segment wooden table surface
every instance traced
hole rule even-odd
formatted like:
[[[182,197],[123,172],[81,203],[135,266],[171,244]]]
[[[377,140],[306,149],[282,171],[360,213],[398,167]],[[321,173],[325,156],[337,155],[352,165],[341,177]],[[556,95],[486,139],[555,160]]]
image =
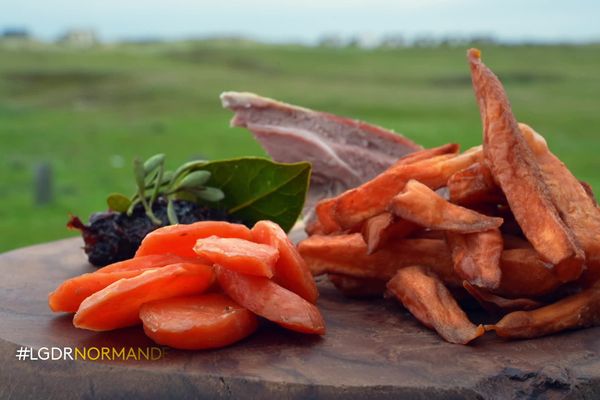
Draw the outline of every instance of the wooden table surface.
[[[422,327],[393,301],[361,301],[345,299],[326,283],[320,282],[321,296],[319,304],[327,322],[328,334],[322,338],[296,334],[266,323],[251,337],[231,347],[213,351],[168,351],[165,358],[154,361],[20,361],[15,358],[19,346],[44,347],[144,347],[153,345],[138,327],[103,333],[96,333],[72,328],[71,316],[51,314],[47,306],[47,294],[66,278],[95,270],[86,262],[79,237],[25,248],[0,255],[0,398],[107,398],[237,398],[268,399],[291,398],[344,398],[369,399],[409,397],[427,399],[446,398],[600,398],[600,327],[528,341],[505,342],[489,334],[470,346],[453,345],[440,340],[436,334]]]

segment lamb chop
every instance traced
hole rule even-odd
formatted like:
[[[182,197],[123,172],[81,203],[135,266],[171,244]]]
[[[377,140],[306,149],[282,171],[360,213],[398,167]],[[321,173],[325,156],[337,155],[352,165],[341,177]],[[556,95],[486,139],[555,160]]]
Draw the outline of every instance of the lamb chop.
[[[405,155],[423,148],[400,134],[363,122],[288,104],[251,93],[237,92],[225,92],[220,95],[223,107],[231,109],[235,114],[231,121],[231,126],[248,128],[274,161],[287,162],[310,161],[313,167],[310,189],[304,210],[304,223],[312,219],[314,206],[318,200],[336,195],[371,179]]]

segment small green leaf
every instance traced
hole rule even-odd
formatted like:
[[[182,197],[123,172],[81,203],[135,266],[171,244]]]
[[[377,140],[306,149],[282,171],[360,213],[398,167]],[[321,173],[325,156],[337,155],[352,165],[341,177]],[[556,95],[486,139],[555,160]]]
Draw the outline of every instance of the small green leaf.
[[[122,194],[118,193],[113,193],[108,196],[107,200],[107,204],[110,210],[118,212],[127,212],[127,211],[132,203],[130,199],[126,196]]]
[[[201,167],[207,163],[207,161],[202,160],[198,160],[196,161],[191,161],[183,164],[175,170],[175,172],[172,177],[171,182],[171,187],[173,187],[178,179],[186,172],[195,168],[197,168]]]
[[[167,216],[170,223],[171,224],[178,224],[179,222],[174,208],[174,204],[172,199],[168,199],[167,212]]]
[[[211,187],[206,187],[201,190],[195,191],[196,196],[200,199],[206,201],[211,202],[215,202],[223,200],[225,196],[224,193],[220,189]]]
[[[308,188],[310,178],[311,166],[308,162],[295,163],[291,164],[279,163],[263,158],[251,157],[208,162],[200,169],[210,171],[212,175],[207,185],[221,189],[226,197],[219,202],[219,206],[225,208],[229,213],[247,223],[254,223],[262,219],[268,219],[280,225],[284,230],[289,231],[297,220],[302,210]]]
[[[163,164],[165,159],[165,154],[160,153],[153,156],[144,162],[143,168],[145,173],[145,176],[147,176],[157,168],[158,166]]]
[[[176,186],[176,190],[183,189],[198,188],[205,184],[210,178],[211,173],[207,171],[200,170],[196,171],[190,173],[183,178]]]
[[[136,184],[138,188],[138,194],[143,197],[143,193],[145,188],[145,174],[143,165],[141,161],[137,158],[134,161],[134,174],[136,182]]]
[[[173,176],[173,171],[164,171],[163,176],[161,184],[161,188],[168,184],[171,180]],[[155,187],[156,183],[156,178],[159,176],[156,173],[151,181],[146,183],[145,189],[151,189]]]

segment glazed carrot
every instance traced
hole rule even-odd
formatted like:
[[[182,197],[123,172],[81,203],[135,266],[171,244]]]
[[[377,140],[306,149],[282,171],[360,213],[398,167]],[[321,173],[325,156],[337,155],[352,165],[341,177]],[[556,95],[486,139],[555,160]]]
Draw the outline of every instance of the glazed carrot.
[[[152,268],[156,268],[172,264],[181,263],[198,263],[197,257],[184,257],[172,254],[152,254],[150,255],[137,257],[111,264],[101,268],[93,273],[107,273],[148,269]]]
[[[315,303],[318,297],[319,293],[311,273],[308,267],[294,245],[288,238],[285,232],[276,224],[270,221],[258,221],[251,230],[254,242],[271,246],[278,249],[279,253],[279,258],[275,264],[273,280],[278,284],[302,297],[311,303]]]
[[[204,294],[193,296],[179,297],[153,301],[145,304],[141,307],[139,315],[143,323],[144,333],[158,344],[167,345],[174,348],[195,350],[225,347],[245,338],[254,332],[258,325],[257,318],[253,313],[237,304],[227,296],[220,294]]]
[[[117,281],[86,298],[81,304],[72,322],[76,327],[96,331],[105,331],[140,324],[139,313],[141,305],[150,301],[202,292],[214,282],[214,269],[210,266],[199,264],[174,264],[160,268],[147,270],[141,274],[134,277]]]
[[[277,248],[240,239],[230,238],[221,238],[214,236],[198,240],[194,246],[194,250],[202,259],[207,260],[214,264],[218,264],[226,268],[242,273],[251,275],[262,276],[269,278],[273,277],[273,268],[279,257],[279,253]]]
[[[250,230],[246,226],[222,221],[202,221],[187,225],[173,225],[160,228],[148,234],[143,240],[136,253],[135,257],[145,256],[151,254],[160,254],[169,253],[187,257],[198,258],[192,249],[198,239],[204,238],[215,235],[220,237],[229,238],[235,238],[251,240]]]
[[[267,278],[242,274],[216,265],[218,281],[227,295],[242,306],[253,312],[286,328],[298,332],[321,335],[325,333],[325,323],[318,308],[298,295],[280,286]]]
[[[67,280],[60,285],[56,290],[49,294],[48,302],[51,310],[55,312],[76,312],[83,300],[94,293],[121,279],[134,277],[146,270],[165,266],[171,264],[187,262],[196,263],[196,260],[167,254],[163,255],[152,255],[135,258],[116,263],[102,268],[94,272],[81,275]]]
[[[50,309],[54,312],[68,312],[73,313],[77,311],[81,303],[89,296],[105,288],[118,280],[123,279],[131,278],[141,274],[145,270],[133,270],[129,271],[119,271],[108,273],[101,273],[97,272],[84,274],[68,280],[62,283],[56,290],[49,294],[48,302]]]

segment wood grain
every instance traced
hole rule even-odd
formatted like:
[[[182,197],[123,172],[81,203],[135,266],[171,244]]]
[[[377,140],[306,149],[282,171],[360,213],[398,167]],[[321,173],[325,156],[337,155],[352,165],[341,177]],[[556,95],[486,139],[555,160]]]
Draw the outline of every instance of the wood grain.
[[[158,361],[97,362],[86,361],[17,361],[15,351],[21,344],[38,348],[45,346],[96,346],[135,347],[152,345],[139,327],[104,333],[89,332],[73,328],[70,315],[53,315],[47,307],[47,294],[66,278],[92,270],[80,248],[81,240],[76,238],[25,248],[0,255],[0,398],[86,398],[95,399],[196,397],[201,398],[344,398],[361,399],[410,397],[427,399],[444,398],[563,398],[600,398],[600,328],[590,329],[528,341],[505,342],[489,334],[471,346],[452,345],[440,340],[436,334],[422,327],[393,301],[361,301],[345,299],[326,283],[320,281],[321,296],[319,303],[327,322],[329,333],[322,339],[292,333],[265,322],[251,338],[234,346],[216,351],[192,352],[169,350],[166,357]]]

